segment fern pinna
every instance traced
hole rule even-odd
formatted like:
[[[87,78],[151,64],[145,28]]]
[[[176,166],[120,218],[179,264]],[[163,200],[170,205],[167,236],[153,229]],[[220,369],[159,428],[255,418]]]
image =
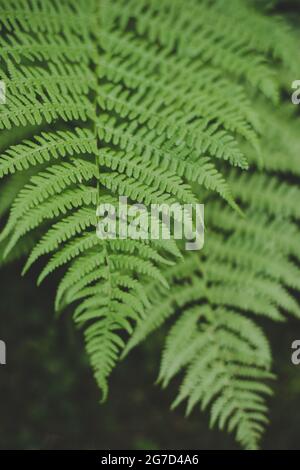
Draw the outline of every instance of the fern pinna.
[[[46,264],[39,278],[39,283],[59,268],[64,268],[55,303],[57,311],[75,302],[74,320],[84,331],[87,352],[104,399],[107,395],[109,374],[118,360],[173,315],[174,322],[166,338],[158,380],[165,387],[178,372],[184,374],[174,407],[185,400],[188,414],[197,404],[202,409],[210,408],[211,424],[235,433],[237,441],[246,449],[257,449],[267,418],[266,398],[271,392],[270,382],[272,357],[268,343],[257,321],[261,315],[282,322],[288,313],[299,316],[299,305],[291,293],[300,288],[298,263],[300,250],[298,230],[300,190],[296,187],[299,175],[299,120],[296,107],[282,102],[297,72],[295,58],[299,49],[299,38],[286,19],[277,16],[276,11],[245,0],[0,0],[1,48],[1,78],[6,84],[6,103],[0,106],[1,149],[0,174],[3,179],[0,213],[7,220],[0,237],[3,260],[28,253],[24,274],[41,257]],[[116,201],[120,195],[126,195],[133,203],[198,202],[206,203],[206,241],[203,251],[188,253],[172,240],[99,240],[95,232],[97,204]]]

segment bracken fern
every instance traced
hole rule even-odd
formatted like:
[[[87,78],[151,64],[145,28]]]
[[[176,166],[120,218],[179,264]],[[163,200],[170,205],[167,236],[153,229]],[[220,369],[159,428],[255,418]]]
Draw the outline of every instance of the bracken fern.
[[[299,37],[285,19],[246,0],[0,0],[1,50],[1,78],[7,84],[7,103],[0,106],[1,151],[0,176],[5,179],[1,189],[0,215],[9,214],[0,237],[0,245],[4,261],[28,253],[24,274],[40,258],[47,260],[39,278],[39,283],[59,268],[65,268],[55,302],[57,312],[75,302],[74,320],[84,331],[87,353],[105,400],[108,389],[108,378],[117,361],[173,315],[174,323],[167,335],[158,380],[164,388],[176,374],[183,373],[182,383],[173,407],[186,400],[188,414],[197,404],[203,409],[210,407],[211,424],[235,433],[237,441],[246,449],[257,449],[267,418],[265,397],[271,393],[272,357],[267,340],[254,316],[265,316],[277,321],[284,321],[286,312],[300,317],[299,305],[291,293],[300,289],[299,268],[300,242],[298,232],[300,190],[297,185],[300,169],[299,119],[291,105],[280,104],[297,72],[295,58],[299,49]],[[192,203],[200,201],[206,204],[206,242],[203,250],[187,254],[175,240],[100,240],[96,235],[96,206],[101,203],[115,203],[120,195],[127,195],[131,201],[146,204],[168,202]]]

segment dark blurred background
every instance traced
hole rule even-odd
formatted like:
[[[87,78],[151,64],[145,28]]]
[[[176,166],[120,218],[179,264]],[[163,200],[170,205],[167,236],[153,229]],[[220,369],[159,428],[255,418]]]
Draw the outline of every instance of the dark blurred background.
[[[153,334],[144,346],[133,351],[129,357],[118,365],[112,376],[108,401],[104,404],[99,403],[100,396],[85,355],[81,332],[74,329],[71,316],[68,312],[58,319],[54,317],[53,301],[55,290],[55,282],[49,281],[37,289],[35,283],[35,272],[24,279],[20,279],[21,262],[0,269],[1,300],[0,313],[0,338],[7,344],[7,364],[0,367],[0,449],[215,449],[237,449],[233,438],[221,432],[208,430],[208,417],[197,410],[186,420],[183,407],[170,412],[170,405],[176,394],[178,385],[175,381],[166,391],[153,384],[157,376],[164,331]],[[274,384],[275,395],[269,401],[271,422],[262,444],[264,449],[300,449],[300,367],[291,364],[291,344],[294,339],[300,339],[300,322],[291,320],[285,324],[264,322],[263,326],[271,341],[274,355],[274,367],[279,379]]]

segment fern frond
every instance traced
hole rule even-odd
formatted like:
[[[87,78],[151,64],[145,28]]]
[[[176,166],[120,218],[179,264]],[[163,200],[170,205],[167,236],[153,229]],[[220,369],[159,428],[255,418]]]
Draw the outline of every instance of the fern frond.
[[[62,244],[69,240],[76,235],[84,231],[89,227],[93,226],[96,227],[97,219],[94,209],[82,207],[73,214],[56,223],[43,237],[33,250],[23,270],[24,274],[36,260],[43,255],[49,253],[57,248]]]
[[[18,96],[20,97],[11,96],[10,103],[7,107],[0,109],[0,130],[5,128],[9,129],[15,126],[30,124],[41,124],[44,119],[48,124],[60,117],[65,121],[72,120],[79,120],[86,121],[94,111],[89,101],[83,98],[74,100],[70,98],[64,98],[63,100],[57,97],[55,102],[44,96],[42,101],[38,101],[30,96]]]
[[[57,0],[44,0],[42,3],[37,0],[31,0],[31,2],[24,0],[15,0],[8,2],[1,0],[0,5],[1,13],[0,24],[10,31],[17,31],[20,27],[25,31],[29,31],[49,33],[70,32],[74,34],[88,34],[88,22],[95,20],[91,14],[91,8],[92,2],[89,0],[85,1],[86,10],[81,9],[83,2],[77,2],[77,5],[72,2],[61,2]]]
[[[243,447],[256,449],[267,420],[265,398],[270,393],[271,355],[268,343],[256,321],[258,315],[282,322],[288,313],[299,317],[299,306],[292,289],[299,290],[299,210],[295,201],[299,199],[299,124],[296,111],[286,105],[278,106],[296,75],[295,57],[299,48],[299,37],[286,18],[279,17],[270,5],[269,14],[248,0],[101,0],[0,0],[0,20],[1,78],[6,84],[6,104],[0,107],[0,128],[4,131],[1,143],[0,169],[1,187],[0,213],[7,221],[0,236],[1,252],[8,259],[32,249],[24,268],[24,273],[42,256],[46,264],[38,279],[39,283],[52,273],[62,277],[58,288],[55,305],[57,312],[74,303],[74,323],[84,330],[86,349],[104,399],[107,395],[109,375],[121,357],[168,320],[175,321],[167,337],[158,381],[165,387],[177,373],[185,373],[175,405],[187,400],[188,413],[198,404],[203,409],[210,408],[211,424],[234,433]],[[96,233],[98,204],[106,202],[116,205],[119,196],[126,196],[133,203],[153,204],[206,203],[206,243],[201,253],[182,253],[183,244],[174,240],[124,239],[100,239]]]
[[[217,423],[220,429],[229,428],[231,432],[235,431],[238,440],[247,448],[256,448],[256,443],[263,429],[262,425],[258,430],[257,422],[265,422],[265,414],[267,410],[261,393],[256,390],[255,380],[268,379],[272,378],[269,369],[271,361],[269,346],[263,334],[254,324],[234,313],[204,308],[198,307],[187,311],[171,330],[167,340],[160,373],[160,378],[166,386],[172,377],[183,368],[187,369],[179,394],[173,406],[177,406],[182,400],[188,400],[187,410],[189,414],[198,402],[204,410],[214,400],[211,410],[211,425]],[[248,378],[247,389],[240,389],[239,385],[243,382],[243,378]],[[265,386],[260,392],[271,394],[270,388]],[[177,347],[176,354],[172,350],[176,342]],[[251,387],[253,381],[254,389]]]
[[[53,63],[49,62],[47,70],[44,66],[14,66],[10,61],[7,65],[8,71],[7,75],[3,74],[3,79],[8,85],[8,92],[14,96],[21,94],[30,94],[36,96],[40,96],[47,95],[53,99],[59,94],[67,94],[75,97],[79,94],[87,95],[91,90],[95,89],[96,84],[94,76],[87,65],[74,63],[76,64]]]
[[[58,159],[72,156],[93,153],[95,141],[92,133],[87,129],[76,128],[75,132],[67,131],[59,131],[55,133],[43,133],[34,137],[34,141],[30,140],[26,140],[15,146],[11,146],[0,158],[0,177],[18,171],[27,170],[29,167],[47,162],[53,159]]]
[[[13,60],[18,64],[25,59],[32,62],[37,61],[52,61],[57,63],[61,61],[66,60],[73,62],[82,62],[87,63],[91,58],[95,56],[95,51],[93,43],[89,41],[82,42],[79,37],[73,35],[67,39],[60,35],[36,33],[34,36],[29,33],[18,31],[6,38],[0,38],[1,55],[2,59],[6,62]]]
[[[299,219],[300,215],[299,207],[294,202],[295,200],[299,200],[300,193],[299,188],[295,185],[289,184],[274,176],[260,174],[250,177],[245,178],[243,174],[238,176],[233,173],[232,184],[234,194],[236,198],[240,198],[244,202],[250,205],[258,211],[266,211],[270,214],[275,216],[280,217],[284,220],[290,218]]]

